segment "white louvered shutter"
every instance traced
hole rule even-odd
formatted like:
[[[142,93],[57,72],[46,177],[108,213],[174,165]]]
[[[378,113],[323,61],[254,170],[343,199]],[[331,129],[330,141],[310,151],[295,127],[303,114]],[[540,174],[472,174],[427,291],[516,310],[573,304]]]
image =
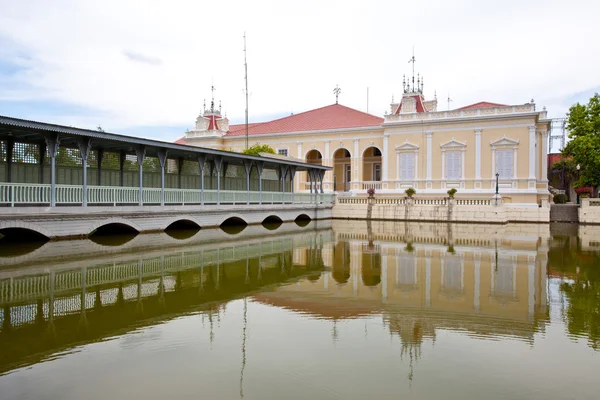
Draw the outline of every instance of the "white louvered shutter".
[[[446,155],[446,178],[449,180],[456,180],[460,179],[461,174],[461,170],[460,159],[461,155],[460,152],[448,152]]]
[[[513,170],[513,150],[498,150],[496,153],[497,162],[496,160],[497,171],[500,179],[508,179],[512,178]]]
[[[413,153],[404,153],[400,155],[401,163],[401,180],[405,181],[409,181],[414,179],[414,170],[415,158]]]

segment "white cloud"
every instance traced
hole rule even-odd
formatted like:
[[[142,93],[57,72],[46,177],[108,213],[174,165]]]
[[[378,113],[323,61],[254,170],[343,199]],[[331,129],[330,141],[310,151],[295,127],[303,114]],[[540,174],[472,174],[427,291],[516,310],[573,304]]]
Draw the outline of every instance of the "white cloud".
[[[456,107],[483,100],[516,104],[535,99],[539,106],[547,105],[552,116],[561,116],[568,105],[560,100],[600,85],[600,44],[595,37],[596,16],[600,14],[598,1],[508,1],[491,3],[473,0],[413,2],[375,1],[174,1],[166,2],[123,0],[88,1],[70,0],[0,0],[0,43],[9,43],[0,52],[3,59],[25,67],[16,75],[10,88],[0,88],[0,99],[52,99],[98,110],[98,118],[82,117],[111,130],[154,125],[192,125],[205,97],[209,100],[212,81],[217,88],[216,94],[232,121],[243,121],[244,107],[243,31],[247,31],[251,121],[279,113],[298,112],[334,103],[333,89],[337,83],[342,89],[340,103],[362,110],[366,109],[366,88],[370,87],[369,112],[380,115],[387,109],[392,95],[401,96],[403,74],[410,72],[409,58],[414,44],[418,69],[425,79],[425,90],[430,98],[436,89],[442,110],[449,92]]]

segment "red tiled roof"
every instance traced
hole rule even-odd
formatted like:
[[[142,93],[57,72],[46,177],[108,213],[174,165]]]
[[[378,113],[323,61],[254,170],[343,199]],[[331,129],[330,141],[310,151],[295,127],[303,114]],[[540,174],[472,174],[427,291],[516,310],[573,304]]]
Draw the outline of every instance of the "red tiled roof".
[[[313,131],[322,130],[377,126],[381,125],[385,119],[369,114],[338,104],[334,104],[328,106],[312,110],[267,122],[250,124],[248,134],[253,135],[287,132]],[[230,126],[229,132],[224,136],[240,136],[245,134],[244,124]]]
[[[487,102],[483,101],[459,108],[457,110],[477,109],[488,108],[498,107],[507,105],[503,104]]]

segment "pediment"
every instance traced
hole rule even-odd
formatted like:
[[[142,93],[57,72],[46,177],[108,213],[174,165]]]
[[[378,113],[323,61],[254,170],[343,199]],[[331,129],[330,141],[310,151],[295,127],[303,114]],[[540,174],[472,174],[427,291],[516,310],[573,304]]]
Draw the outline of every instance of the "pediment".
[[[519,140],[515,140],[508,138],[505,136],[495,141],[489,143],[493,147],[514,147],[518,145],[519,144]]]
[[[462,149],[466,147],[466,143],[465,143],[458,141],[453,137],[450,141],[444,144],[440,145],[441,148],[446,150],[451,149]]]
[[[419,146],[408,142],[407,140],[406,142],[400,145],[395,147],[395,150],[398,151],[415,151],[419,149]]]

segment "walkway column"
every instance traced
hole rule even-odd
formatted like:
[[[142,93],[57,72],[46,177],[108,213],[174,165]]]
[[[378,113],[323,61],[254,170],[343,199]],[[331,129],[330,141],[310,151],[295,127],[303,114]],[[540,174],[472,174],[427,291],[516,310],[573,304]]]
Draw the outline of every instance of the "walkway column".
[[[119,166],[120,170],[119,179],[119,184],[122,188],[124,185],[124,166],[126,159],[126,152],[122,150],[119,154]]]
[[[290,179],[291,185],[291,194],[292,196],[291,201],[293,205],[295,198],[294,183],[294,179],[296,171],[296,167],[294,166],[290,167],[289,168]]]
[[[530,126],[529,129],[529,180],[536,179],[535,173],[536,159],[536,153],[535,149],[536,141],[536,126]]]
[[[220,193],[221,173],[220,175],[222,164],[222,158],[219,156],[215,156],[214,159],[214,163],[216,171],[217,179],[217,205],[220,205]]]
[[[279,172],[281,185],[282,197],[282,204],[285,204],[285,178],[287,174],[287,167],[280,164],[279,168]]]
[[[6,140],[6,153],[7,173],[6,182],[11,184],[12,180],[12,163],[13,155],[14,143],[14,139],[10,138]]]
[[[319,176],[320,184],[320,194],[322,194],[324,193],[323,186],[323,182],[325,174],[325,172],[326,171],[322,170],[318,172]]]
[[[136,151],[137,158],[138,164],[139,186],[139,206],[143,206],[143,164],[145,157],[146,152],[146,148],[144,146],[140,146]]]
[[[44,184],[44,166],[47,149],[46,143],[42,141],[39,145],[39,179],[40,184]]]
[[[256,168],[258,173],[258,177],[259,195],[259,204],[262,205],[262,178],[263,166],[264,166],[263,162],[257,162],[256,164]]]
[[[179,157],[177,160],[178,174],[178,188],[181,189],[182,189],[182,174],[184,163],[184,159],[183,157]]]
[[[161,178],[160,183],[161,181],[161,206],[164,206],[165,200],[165,168],[167,157],[167,150],[163,149],[158,149],[157,153],[161,170]]]
[[[205,188],[204,171],[205,167],[206,157],[204,154],[198,154],[197,157],[200,172],[201,198],[201,205],[204,205],[205,201]]]
[[[77,142],[80,152],[82,163],[83,170],[82,183],[82,191],[83,189],[82,198],[82,206],[87,208],[87,162],[88,156],[92,146],[90,138],[83,138],[77,140]]]
[[[249,206],[250,202],[250,177],[252,166],[252,161],[250,160],[244,160],[243,162],[246,173],[247,193],[247,203]]]
[[[58,150],[60,142],[60,137],[57,135],[54,135],[46,137],[46,143],[48,150],[50,158],[51,171],[50,182],[50,206],[55,208],[56,204],[56,157]]]
[[[359,172],[360,166],[362,159],[363,158],[359,156],[359,139],[354,139],[354,150],[353,157],[354,163],[353,167],[351,164],[352,171],[351,172],[351,181],[354,182],[362,181],[362,177],[359,178]],[[350,191],[354,188],[350,187]]]
[[[97,151],[97,184],[98,186],[102,186],[102,173],[101,175],[102,169],[102,164],[104,153],[104,149],[99,148]]]

